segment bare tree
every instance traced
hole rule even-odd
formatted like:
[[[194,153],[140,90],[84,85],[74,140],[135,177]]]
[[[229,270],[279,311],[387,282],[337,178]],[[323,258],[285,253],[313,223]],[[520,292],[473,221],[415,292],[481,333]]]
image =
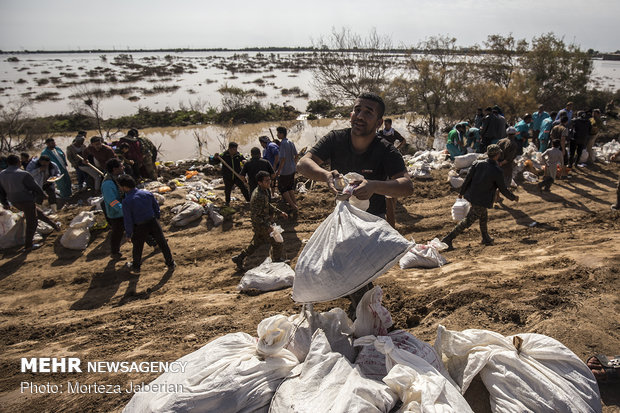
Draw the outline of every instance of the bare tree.
[[[345,28],[338,31],[333,27],[331,35],[327,39],[321,38],[312,45],[318,50],[316,56],[316,66],[313,70],[314,85],[320,96],[335,104],[347,102],[364,92],[382,93],[388,83],[394,63],[386,58],[386,54],[391,48],[390,38],[378,35],[374,27],[365,38]]]
[[[518,58],[526,52],[528,47],[528,43],[525,39],[517,40],[510,34],[506,37],[499,34],[487,35],[487,39],[484,43],[486,50],[478,66],[483,78],[505,88],[508,88],[513,78],[513,74],[519,67],[519,63]]]
[[[30,101],[25,99],[18,102],[9,104],[0,110],[0,152],[9,152],[13,150],[17,147],[28,147],[23,142],[29,134],[27,132],[27,126],[29,118],[28,114],[30,109]]]
[[[103,110],[101,106],[101,102],[104,96],[102,89],[91,89],[85,86],[81,85],[74,88],[73,98],[75,99],[72,103],[73,108],[77,113],[81,113],[88,116],[92,116],[95,118],[98,132],[99,132],[99,136],[104,137],[102,124],[103,122]]]

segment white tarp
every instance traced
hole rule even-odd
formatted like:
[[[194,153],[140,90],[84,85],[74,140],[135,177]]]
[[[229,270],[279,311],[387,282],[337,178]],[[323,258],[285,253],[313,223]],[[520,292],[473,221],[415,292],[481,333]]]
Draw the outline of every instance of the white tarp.
[[[242,332],[228,334],[181,358],[177,362],[186,363],[185,373],[164,373],[150,384],[182,385],[182,392],[140,392],[135,394],[123,411],[127,413],[166,412],[216,412],[220,413],[253,412],[266,412],[275,391],[279,384],[298,363],[297,358],[289,351],[283,348],[290,336],[292,326],[284,316],[280,315],[263,320],[258,327],[259,340]]]
[[[551,412],[601,412],[601,401],[598,386],[590,369],[571,351],[555,339],[540,334],[528,333],[505,337],[498,333],[485,330],[471,329],[460,332],[447,330],[439,324],[435,347],[438,353],[448,360],[446,364],[451,376],[461,388],[462,393],[466,391],[474,377],[479,374],[490,395],[491,407],[494,412],[520,412],[531,411],[539,413]]]
[[[306,412],[311,413],[321,412],[340,413],[380,412],[389,412],[395,405],[398,399],[392,390],[386,385],[380,382],[363,377],[358,367],[353,366],[344,356],[331,350],[329,343],[323,331],[319,329],[313,335],[310,350],[304,362],[295,368],[287,378],[281,383],[272,400],[269,412],[274,413]]]
[[[240,292],[252,289],[263,291],[272,291],[292,286],[295,274],[294,270],[286,263],[282,262],[272,262],[271,257],[267,257],[260,265],[247,271],[242,278],[237,288]]]
[[[307,303],[332,300],[352,293],[381,275],[396,263],[412,245],[383,219],[351,206],[348,202],[338,202],[335,209],[315,231],[299,256],[295,270],[296,275],[293,287],[293,299],[298,302]]]

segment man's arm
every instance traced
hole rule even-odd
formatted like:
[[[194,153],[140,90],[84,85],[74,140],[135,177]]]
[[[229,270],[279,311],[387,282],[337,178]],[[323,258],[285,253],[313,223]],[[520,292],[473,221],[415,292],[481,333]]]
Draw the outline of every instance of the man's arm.
[[[408,172],[404,170],[390,177],[390,179],[385,181],[373,180],[365,180],[354,189],[353,195],[362,200],[371,198],[370,197],[374,194],[389,196],[393,198],[399,198],[408,196],[413,193],[413,183],[409,177]]]
[[[24,187],[32,191],[47,200],[47,196],[40,186],[36,183],[32,175],[28,174],[24,174],[24,177],[22,183]]]
[[[406,144],[406,142],[404,138],[398,131],[394,130],[395,141],[398,140],[399,142],[398,146],[395,147],[399,150]]]
[[[125,232],[127,233],[127,237],[130,239],[133,233],[133,226],[134,226],[132,214],[128,204],[128,200],[125,200],[122,205],[124,224]]]
[[[334,180],[339,174],[337,170],[328,171],[319,166],[325,162],[315,155],[314,156],[309,150],[300,160],[297,165],[298,172],[305,177],[315,181],[326,182],[331,190],[335,193],[339,192],[335,189]]]

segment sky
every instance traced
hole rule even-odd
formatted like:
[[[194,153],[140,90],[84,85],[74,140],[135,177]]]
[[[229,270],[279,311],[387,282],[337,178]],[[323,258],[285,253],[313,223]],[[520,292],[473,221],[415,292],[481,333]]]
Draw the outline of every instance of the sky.
[[[413,46],[430,36],[447,35],[457,38],[459,46],[481,45],[489,34],[511,35],[528,40],[543,33],[553,32],[568,43],[575,43],[585,50],[590,48],[604,52],[620,50],[620,0],[493,0],[355,0],[305,0],[219,0],[0,0],[0,51],[43,50],[200,48],[235,48],[275,46],[286,47],[312,46],[319,38],[328,36],[333,29],[347,28],[361,35],[367,35],[373,27],[381,36],[389,36],[394,47]]]

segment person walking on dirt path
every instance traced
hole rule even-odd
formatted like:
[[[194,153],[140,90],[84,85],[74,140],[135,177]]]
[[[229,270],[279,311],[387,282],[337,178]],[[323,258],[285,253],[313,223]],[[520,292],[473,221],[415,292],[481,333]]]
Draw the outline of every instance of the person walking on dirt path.
[[[275,172],[271,164],[265,159],[261,158],[261,153],[259,148],[253,147],[250,152],[251,154],[251,159],[244,164],[241,170],[240,174],[248,184],[250,195],[258,185],[256,178],[257,173],[260,171],[264,171],[269,173],[272,179],[275,178]]]
[[[226,206],[230,206],[231,193],[235,185],[239,188],[245,198],[246,202],[250,202],[250,195],[245,184],[235,173],[240,175],[242,167],[242,163],[245,162],[245,157],[238,152],[238,144],[235,142],[230,142],[227,150],[220,154],[216,154],[214,157],[214,163],[225,162],[229,167],[225,165],[222,165],[222,175],[225,186],[225,202]],[[234,170],[235,174],[230,168]]]
[[[521,144],[516,139],[517,130],[513,127],[509,127],[507,130],[507,136],[499,141],[497,144],[501,150],[501,154],[498,160],[498,164],[502,170],[503,174],[503,180],[506,188],[510,188],[513,177],[514,161],[518,155],[520,147],[522,149]],[[501,202],[501,197],[499,196],[499,192],[496,192],[496,202]]]
[[[471,207],[467,216],[457,224],[453,230],[446,236],[441,241],[448,245],[448,250],[454,249],[452,243],[455,238],[476,221],[479,221],[480,229],[482,237],[482,244],[487,245],[492,245],[493,241],[488,232],[488,208],[492,207],[495,194],[497,189],[508,198],[518,203],[519,197],[513,194],[505,185],[502,171],[497,162],[503,152],[498,145],[493,144],[488,146],[487,151],[488,159],[475,161],[471,167],[460,190],[458,198],[464,198],[471,203]]]
[[[127,236],[133,242],[132,255],[133,261],[126,264],[132,273],[140,273],[143,246],[148,237],[154,238],[164,257],[166,266],[171,270],[176,267],[172,254],[159,222],[160,214],[159,205],[151,192],[144,190],[136,189],[136,182],[133,177],[124,174],[117,177],[117,183],[119,187],[125,194],[122,204],[122,209],[124,221],[124,226]]]
[[[124,172],[123,163],[117,158],[112,158],[106,162],[106,172],[101,185],[101,191],[103,196],[104,210],[106,218],[110,226],[110,236],[111,258],[117,260],[121,258],[120,248],[125,232],[121,192],[115,179]]]
[[[282,261],[282,257],[283,243],[276,242],[275,238],[270,236],[273,220],[272,215],[276,212],[280,213],[283,218],[287,219],[288,215],[271,204],[271,175],[265,171],[259,171],[256,176],[258,185],[253,192],[250,204],[250,211],[252,226],[254,234],[250,244],[239,254],[233,257],[232,260],[236,265],[238,270],[243,270],[245,257],[252,255],[262,244],[271,243],[271,253],[273,262],[278,262]]]
[[[591,124],[591,128],[590,137],[587,145],[588,159],[588,164],[594,164],[594,157],[593,148],[597,138],[598,134],[604,125],[603,121],[601,117],[601,113],[600,109],[594,109],[592,112],[592,116],[590,119]]]
[[[33,241],[39,219],[48,224],[58,232],[60,229],[60,224],[54,222],[42,212],[35,202],[36,197],[46,198],[46,195],[38,184],[37,185],[31,174],[21,168],[20,158],[16,155],[12,154],[7,157],[7,168],[0,172],[0,202],[6,210],[10,209],[9,203],[16,208],[24,213],[24,217],[26,226],[25,237],[25,252],[29,252],[40,247],[40,244],[34,244]]]
[[[620,178],[619,178],[617,187],[616,194],[617,199],[615,204],[611,205],[611,209],[614,211],[619,211],[620,209]],[[620,151],[619,151],[610,157],[610,161],[615,161],[619,156],[620,158]]]
[[[382,124],[385,105],[380,96],[370,93],[363,93],[355,101],[350,119],[352,128],[331,131],[303,156],[297,166],[299,173],[312,180],[326,182],[334,194],[338,194],[335,184],[335,179],[349,172],[356,172],[364,176],[364,180],[357,186],[353,193],[358,199],[370,199],[370,205],[366,212],[385,218],[386,210],[386,195],[395,198],[410,196],[413,192],[413,183],[407,174],[407,170],[401,154],[387,141],[376,139],[376,131]],[[329,161],[332,170],[323,169],[320,165]]]
[[[279,160],[278,167],[276,171],[276,177],[278,181],[278,189],[283,198],[287,203],[293,214],[297,214],[298,208],[295,197],[295,178],[296,166],[298,159],[298,154],[295,145],[287,137],[287,129],[281,126],[277,128],[277,134],[278,138],[281,142],[279,146]]]
[[[60,193],[60,197],[64,199],[70,198],[72,193],[71,184],[71,180],[67,168],[67,160],[63,151],[57,147],[53,138],[47,138],[45,141],[46,149],[42,151],[41,155],[45,155],[49,157],[51,161],[55,163],[59,168],[62,175],[63,175],[61,179],[55,182]]]
[[[546,150],[542,155],[542,157],[545,162],[545,174],[542,182],[538,183],[539,189],[549,191],[557,176],[558,166],[562,172],[563,160],[563,155],[560,149],[561,141],[557,139],[552,142],[552,147]]]
[[[380,138],[386,139],[389,142],[396,147],[397,150],[402,153],[401,150],[406,144],[405,138],[396,130],[392,126],[392,119],[386,118],[384,121],[384,128],[380,129],[377,135]],[[398,144],[395,143],[398,141]]]
[[[259,136],[259,142],[263,149],[263,158],[270,162],[274,170],[278,167],[279,159],[279,147],[276,143],[272,142],[267,136]]]
[[[543,120],[551,117],[544,109],[544,105],[540,104],[537,111],[532,114],[532,129],[533,133],[532,135],[533,143],[539,148],[539,137]]]

